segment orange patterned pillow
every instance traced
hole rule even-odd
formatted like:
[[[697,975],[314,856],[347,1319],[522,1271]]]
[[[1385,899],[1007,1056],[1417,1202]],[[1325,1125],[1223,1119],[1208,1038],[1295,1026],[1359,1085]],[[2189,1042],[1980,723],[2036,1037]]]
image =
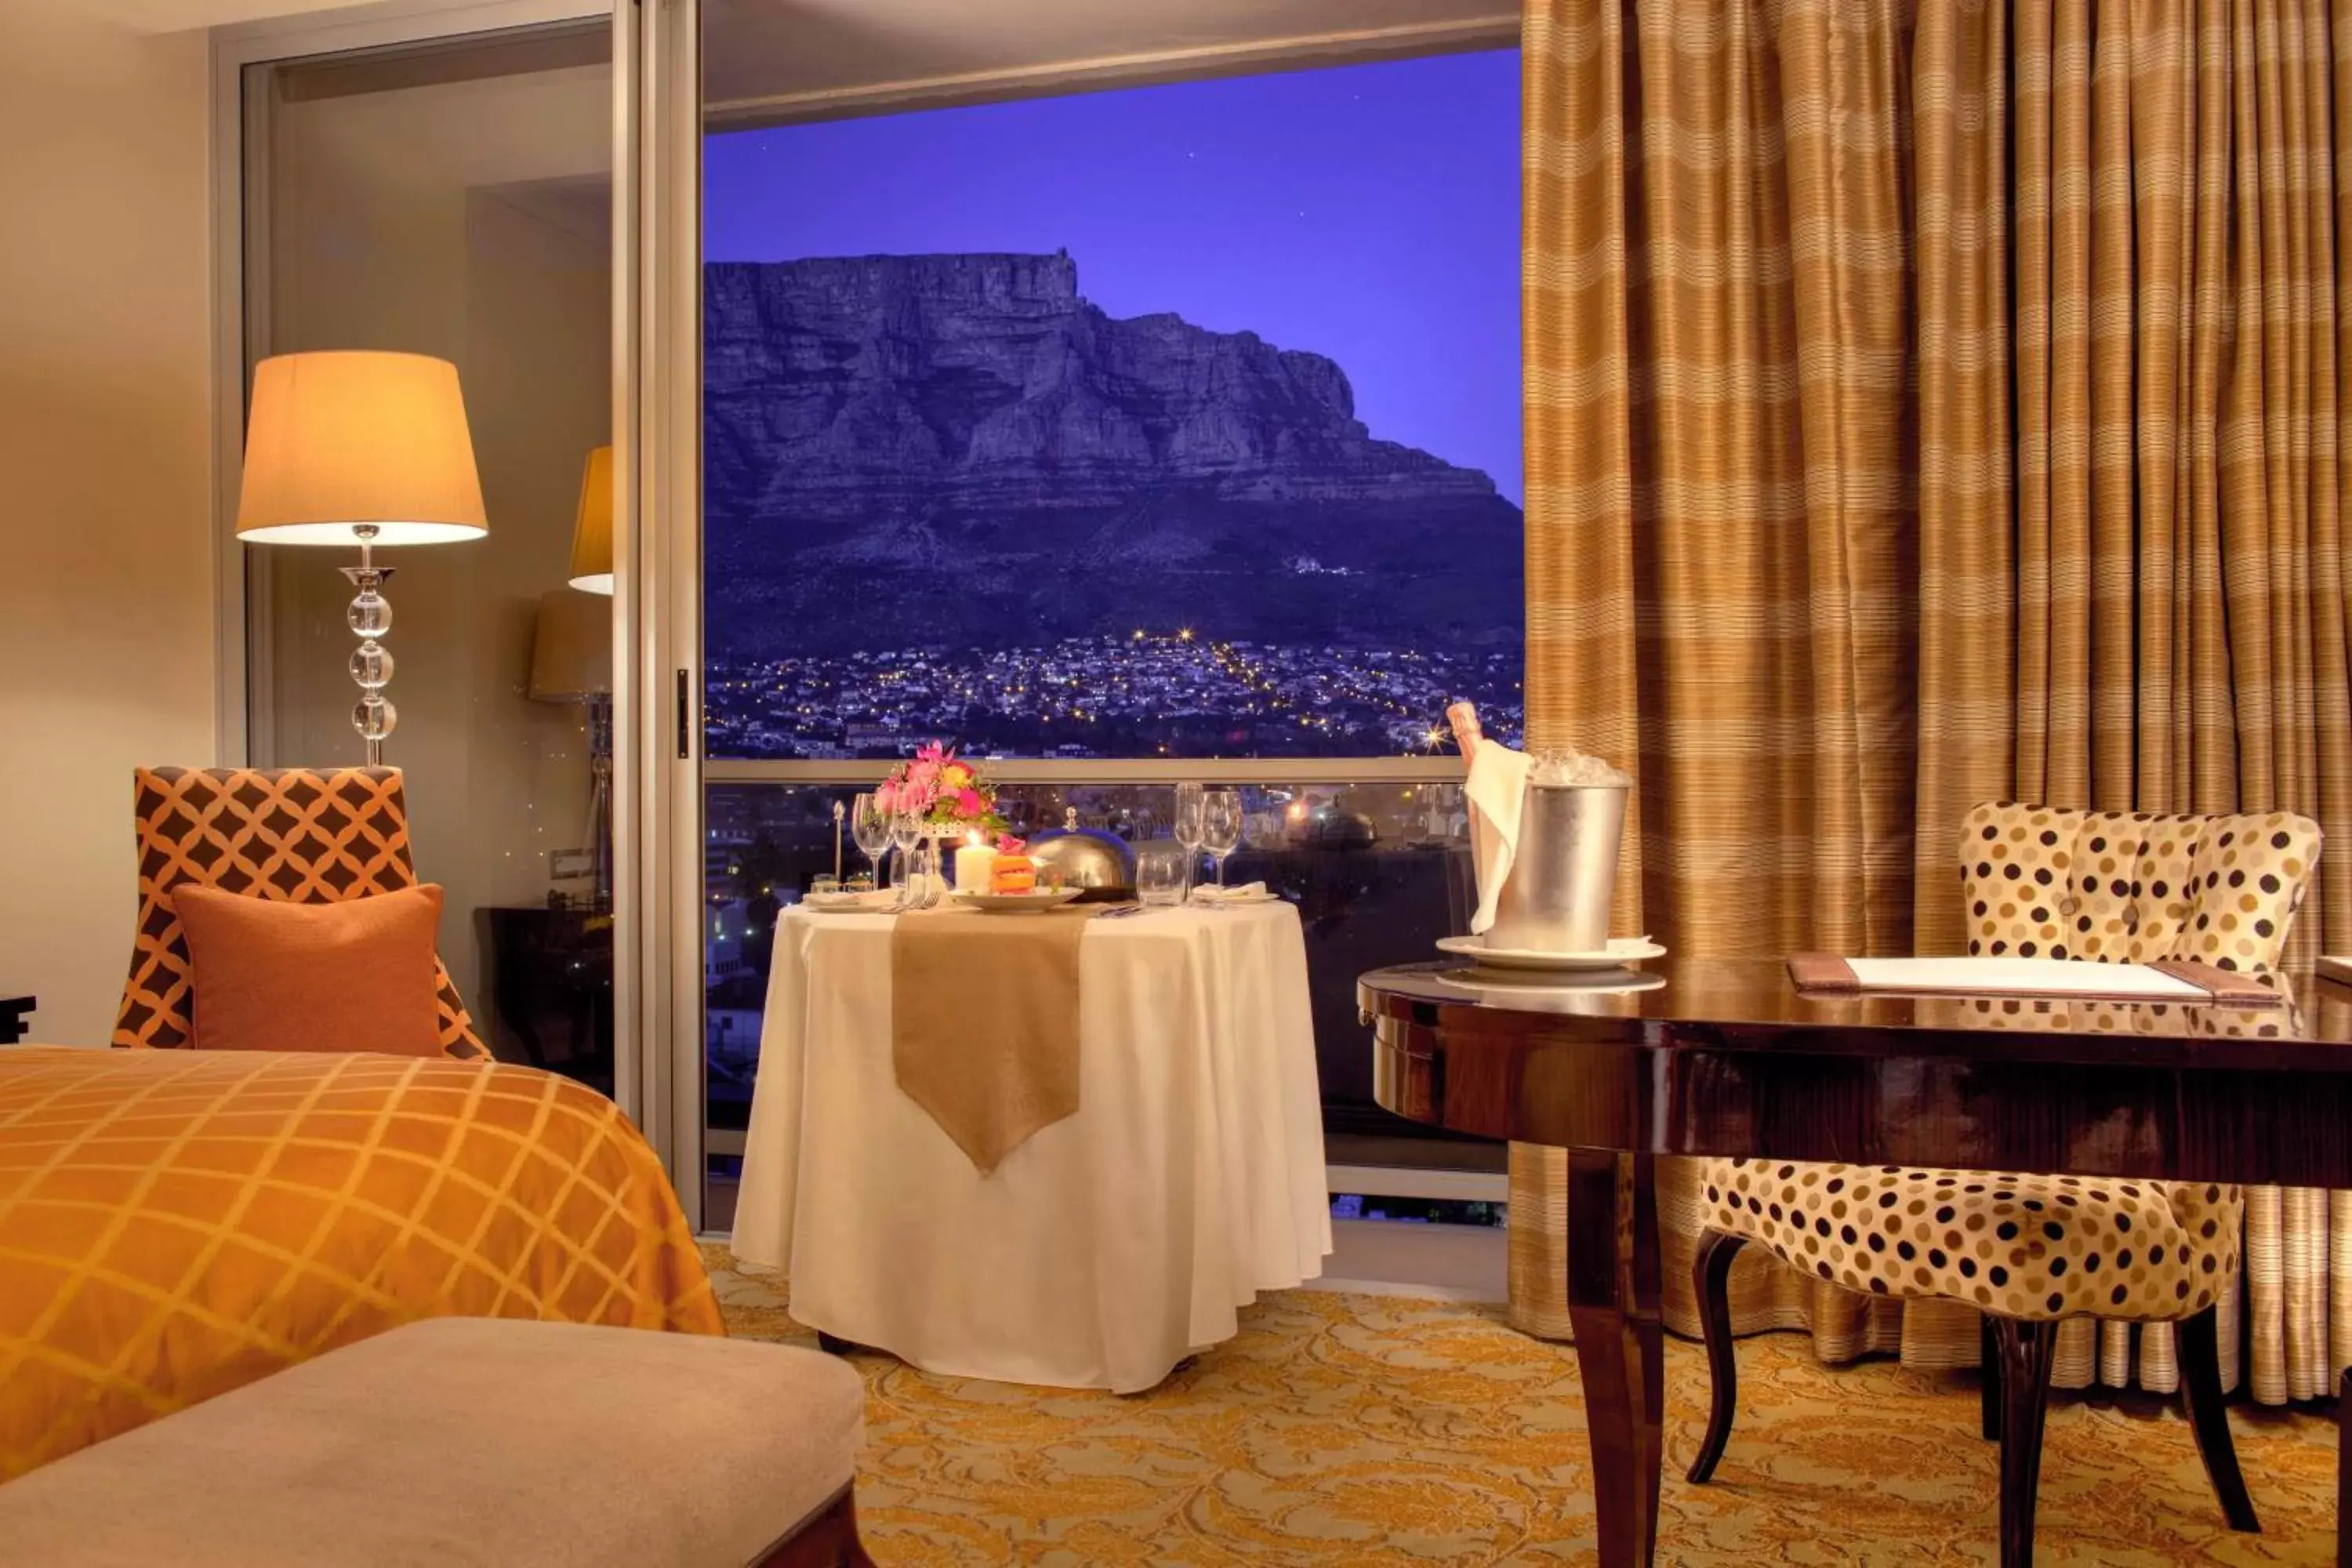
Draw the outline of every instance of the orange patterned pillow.
[[[190,957],[195,1047],[207,1050],[367,1051],[421,1057],[439,1056],[436,935],[443,902],[443,889],[432,883],[336,903],[301,904],[251,897],[184,883],[168,894],[185,933]]]

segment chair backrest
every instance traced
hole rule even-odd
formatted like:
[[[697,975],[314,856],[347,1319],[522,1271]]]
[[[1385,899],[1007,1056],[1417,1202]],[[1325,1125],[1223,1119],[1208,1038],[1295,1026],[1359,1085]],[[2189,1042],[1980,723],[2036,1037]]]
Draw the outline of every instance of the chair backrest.
[[[2310,819],[2285,811],[2206,816],[2095,812],[1991,802],[1969,814],[1958,842],[1970,953],[2130,963],[2168,958],[2196,960],[2231,970],[2265,972],[2277,964],[2321,852],[2322,832]]]
[[[189,882],[299,904],[333,902],[415,886],[402,775],[396,768],[337,769],[139,769],[135,774],[134,807],[138,849],[139,915],[134,951],[111,1044],[121,1047],[184,1047],[193,1043],[190,963],[184,931],[165,894]],[[445,967],[436,957],[439,1039],[449,1057],[488,1058]]]

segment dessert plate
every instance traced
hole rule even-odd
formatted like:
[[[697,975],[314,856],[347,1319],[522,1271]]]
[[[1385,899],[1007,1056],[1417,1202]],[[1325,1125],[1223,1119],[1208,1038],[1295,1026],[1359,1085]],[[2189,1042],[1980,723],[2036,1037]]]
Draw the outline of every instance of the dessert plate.
[[[1480,936],[1455,936],[1439,939],[1436,947],[1450,955],[1468,958],[1486,968],[1516,971],[1558,973],[1613,969],[1663,956],[1666,950],[1644,937],[1612,938],[1604,951],[1567,953],[1492,947]]]
[[[1026,893],[982,893],[975,891],[954,891],[950,896],[959,906],[982,912],[1038,912],[1073,901],[1081,896],[1083,889],[1041,889]]]
[[[868,911],[877,912],[888,909],[896,900],[896,892],[890,889],[843,891],[805,894],[800,906],[814,912],[827,913]]]

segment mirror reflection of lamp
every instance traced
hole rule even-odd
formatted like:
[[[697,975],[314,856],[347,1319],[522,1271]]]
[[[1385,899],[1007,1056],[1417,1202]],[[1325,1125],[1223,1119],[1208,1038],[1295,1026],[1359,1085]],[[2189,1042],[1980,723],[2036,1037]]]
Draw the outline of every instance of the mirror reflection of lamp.
[[[611,826],[613,618],[613,447],[601,446],[590,454],[584,469],[572,543],[570,586],[548,591],[540,601],[532,656],[529,695],[536,701],[582,704],[585,709],[590,784],[586,825],[593,862],[594,909],[607,911],[612,902]]]

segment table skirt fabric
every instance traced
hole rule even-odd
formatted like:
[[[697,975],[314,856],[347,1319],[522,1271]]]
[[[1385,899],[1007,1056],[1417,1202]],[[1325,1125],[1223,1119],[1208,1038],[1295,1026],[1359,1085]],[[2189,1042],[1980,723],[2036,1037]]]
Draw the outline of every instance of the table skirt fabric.
[[[795,1319],[936,1372],[1055,1386],[1137,1391],[1156,1385],[1183,1356],[1237,1332],[1237,1310],[1262,1290],[1294,1286],[1318,1274],[1331,1237],[1303,934],[1295,910],[1280,903],[1251,909],[1158,910],[1141,918],[1092,922],[1080,949],[1080,1111],[1032,1135],[987,1177],[895,1082],[891,1060],[890,916],[788,914],[779,924],[733,1240],[740,1260],[787,1271]]]

